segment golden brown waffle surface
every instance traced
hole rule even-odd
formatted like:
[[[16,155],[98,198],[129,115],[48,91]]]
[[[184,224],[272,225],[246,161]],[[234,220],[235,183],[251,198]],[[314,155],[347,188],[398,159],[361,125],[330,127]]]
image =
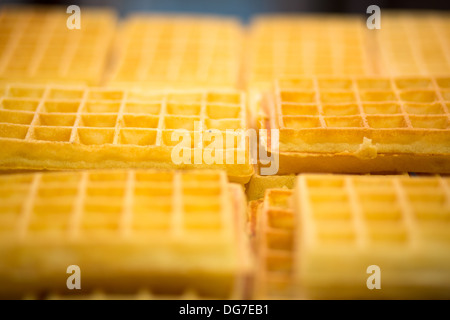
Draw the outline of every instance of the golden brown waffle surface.
[[[120,170],[70,173],[43,173],[0,176],[0,208],[1,266],[0,270],[1,296],[6,297],[28,294],[44,294],[54,292],[62,295],[70,293],[65,286],[67,277],[64,270],[70,265],[79,265],[83,278],[82,294],[86,295],[98,289],[111,293],[129,294],[145,289],[161,294],[174,295],[189,291],[201,296],[221,298],[242,297],[243,293],[242,281],[248,269],[250,258],[244,233],[245,198],[241,186],[228,184],[226,175],[222,172],[208,171],[175,172],[171,171]]]
[[[238,88],[240,84],[240,63],[242,51],[242,31],[239,22],[233,18],[200,16],[154,15],[137,15],[127,18],[116,42],[117,58],[108,84],[115,86],[126,86],[150,88]]]
[[[429,177],[411,178],[403,176],[359,176],[303,175],[298,177],[294,197],[298,235],[296,238],[297,284],[304,289],[303,294],[311,298],[352,298],[356,297],[375,298],[448,298],[450,283],[450,261],[446,253],[449,249],[450,211],[450,179],[441,177]],[[365,273],[370,265],[376,265],[381,269],[382,283],[381,290],[368,290],[365,284],[370,274]]]
[[[100,85],[103,78],[115,27],[116,18],[113,11],[108,9],[83,9],[81,27],[80,29],[69,30],[66,24],[69,16],[66,12],[64,7],[2,7],[0,13],[0,82],[6,82],[63,83]]]
[[[246,183],[254,171],[249,159],[248,147],[240,145],[241,137],[233,133],[225,134],[227,129],[247,129],[246,116],[245,94],[239,91],[216,91],[212,90],[178,91],[157,93],[99,88],[56,86],[26,86],[12,85],[7,88],[6,95],[0,98],[0,143],[4,151],[0,157],[0,166],[4,169],[76,169],[129,167],[152,168],[195,168],[226,169],[233,181]],[[212,129],[216,130],[223,139],[223,145],[217,146],[223,153],[219,161],[207,157],[208,148],[214,140]],[[174,147],[179,147],[180,151],[176,156],[180,163],[176,163],[173,157]],[[172,140],[174,132],[179,129],[183,137],[183,142],[178,135]],[[225,143],[230,136],[230,144]]]
[[[433,172],[441,173],[448,172],[448,159],[450,152],[449,78],[410,77],[382,78],[363,78],[341,77],[335,78],[314,77],[310,78],[287,78],[276,81],[274,93],[261,103],[265,112],[260,123],[263,127],[280,129],[280,173],[287,173],[307,171],[350,172],[379,172],[400,171],[403,165],[404,171]],[[338,159],[337,163],[330,162],[331,158]],[[296,168],[289,172],[290,164]],[[345,162],[356,164],[345,166]]]
[[[449,136],[449,116],[448,105],[450,101],[449,78],[436,78],[354,79],[350,78],[334,79],[296,79],[277,82],[276,95],[276,111],[275,128],[280,128],[280,148],[285,151],[312,152],[359,152],[364,138],[371,139],[379,153],[435,153],[446,154],[450,153]]]
[[[251,26],[250,44],[248,50],[249,58],[247,62],[248,78],[248,84],[250,88],[270,85],[274,78],[303,75],[372,75],[377,73],[377,64],[372,64],[373,58],[368,44],[371,38],[367,33],[364,21],[358,17],[325,15],[269,15],[255,18]]]

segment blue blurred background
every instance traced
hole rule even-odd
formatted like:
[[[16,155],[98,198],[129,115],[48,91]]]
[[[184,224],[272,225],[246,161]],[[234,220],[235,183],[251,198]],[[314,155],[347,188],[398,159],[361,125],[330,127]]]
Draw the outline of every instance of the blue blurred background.
[[[0,0],[0,3],[38,3],[72,5],[71,4],[82,6],[88,5],[103,6],[112,6],[116,8],[122,16],[134,11],[175,12],[186,12],[222,14],[239,16],[244,22],[248,22],[250,17],[255,14],[279,12],[289,12],[293,13],[304,12],[337,12],[341,13],[345,12],[365,14],[366,9],[369,5],[374,4],[378,5],[382,9],[394,8],[409,9],[413,8],[420,9],[450,10],[450,1],[426,0],[380,0],[382,1],[366,0],[108,0],[102,0],[60,1],[56,0],[38,1],[32,1],[28,0],[16,1]]]

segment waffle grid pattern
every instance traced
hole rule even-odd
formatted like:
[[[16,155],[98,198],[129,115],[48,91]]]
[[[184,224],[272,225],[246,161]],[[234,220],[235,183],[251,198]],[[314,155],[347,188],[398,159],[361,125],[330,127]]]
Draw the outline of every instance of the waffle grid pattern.
[[[111,237],[115,235],[119,237],[165,237],[177,239],[194,235],[206,237],[211,241],[233,237],[235,227],[229,200],[229,195],[226,176],[222,173],[202,172],[193,173],[138,171],[104,171],[24,175],[0,176],[1,192],[0,225],[2,236],[26,238],[35,236],[41,241],[45,239],[83,239],[87,237]]]
[[[397,299],[401,298],[448,298],[450,261],[446,253],[449,249],[450,185],[450,178],[438,177],[427,177],[413,178],[398,176],[371,177],[365,176],[302,175],[298,177],[295,193],[295,209],[299,217],[296,226],[300,235],[296,240],[296,281],[299,291],[311,298],[347,298],[356,297]],[[366,269],[372,265],[380,266],[382,274],[382,290],[368,290],[365,285],[367,278]]]
[[[450,30],[449,15],[444,13],[428,13],[416,14],[405,12],[398,13],[388,13],[383,16],[383,25],[377,34],[377,41],[381,59],[384,63],[384,69],[386,73],[393,76],[400,75],[443,75],[450,73]]]
[[[171,146],[179,142],[171,142],[170,135],[174,129],[184,129],[194,132],[194,121],[202,122],[199,128],[221,130],[246,128],[245,99],[244,95],[238,91],[219,92],[209,91],[181,92],[150,94],[120,90],[48,86],[13,86],[8,87],[6,96],[1,100],[2,126],[2,137],[29,140],[40,140],[91,145],[112,144],[155,145],[159,146],[164,145]]]
[[[388,298],[392,299],[405,298],[443,298],[448,297],[450,261],[445,253],[449,246],[449,226],[450,206],[449,179],[441,177],[428,177],[412,178],[401,176],[382,176],[376,177],[360,176],[304,175],[297,178],[297,186],[295,192],[296,212],[300,216],[296,226],[300,235],[296,240],[296,281],[300,292],[312,298]],[[366,268],[374,264],[381,268],[383,285],[384,290],[367,290],[364,284],[367,279]]]
[[[115,65],[110,84],[114,86],[120,85],[161,87],[180,88],[191,88],[208,86],[210,88],[237,88],[239,83],[240,64],[241,54],[241,28],[238,22],[233,19],[217,17],[161,16],[149,16],[135,16],[128,19],[122,31],[123,35],[119,37],[116,45],[120,53]]]
[[[97,84],[101,82],[115,27],[115,17],[112,12],[102,9],[83,9],[81,30],[69,30],[66,25],[69,15],[65,13],[65,8],[48,7],[50,8],[6,7],[0,11],[0,81],[55,82],[91,84]]]
[[[67,169],[69,167],[79,169],[92,167],[99,168],[98,163],[99,152],[105,152],[110,161],[117,161],[117,164],[105,164],[107,168],[130,166],[131,161],[137,167],[145,168],[157,165],[164,166],[168,169],[176,166],[171,154],[175,147],[183,149],[182,164],[187,166],[201,164],[213,169],[227,167],[228,173],[243,183],[247,182],[253,170],[249,160],[248,144],[245,135],[247,124],[245,94],[239,91],[229,90],[195,90],[148,92],[95,88],[60,86],[41,86],[9,85],[6,90],[6,95],[0,99],[0,141],[11,154],[3,154],[3,167],[16,166],[39,168],[46,167]],[[52,163],[42,163],[43,156],[37,154],[45,151],[28,149],[25,159],[12,160],[18,156],[16,149],[26,145],[37,148],[43,145],[51,145],[54,151],[44,157]],[[117,150],[135,150],[131,153],[118,154]],[[219,145],[218,135],[222,138],[223,145]],[[93,148],[98,149],[97,153],[92,152]]]
[[[394,245],[398,244],[418,250],[426,250],[426,244],[438,242],[448,246],[450,207],[450,178],[438,177],[424,177],[412,179],[408,177],[396,176],[381,177],[304,175],[298,178],[299,186],[297,192],[302,210],[301,214],[302,236],[305,247],[325,245],[333,242],[342,244],[352,251],[355,247],[364,248],[382,243]]]
[[[304,75],[340,75],[366,76],[376,74],[377,65],[371,63],[372,58],[367,43],[371,38],[365,34],[366,27],[362,20],[350,17],[324,16],[263,16],[258,18],[253,22],[251,30],[249,85],[268,84],[272,82],[274,78]]]
[[[280,150],[284,147],[286,151],[336,152],[350,150],[356,152],[364,137],[373,139],[378,146],[378,152],[414,152],[431,153],[435,152],[448,153],[448,136],[450,124],[449,106],[450,102],[450,82],[448,78],[429,78],[425,77],[405,78],[311,78],[277,79],[275,92],[276,98],[276,115],[272,120],[272,127],[281,129],[281,137]],[[421,139],[425,134],[434,136],[433,145],[423,146],[420,150],[407,150],[410,146],[401,142],[401,139]],[[334,141],[345,143],[344,145],[327,146],[324,150],[320,143],[313,145],[314,139],[323,143]],[[308,131],[311,135],[318,130],[324,130],[323,137],[319,134],[308,139]],[[391,147],[386,146],[397,138],[398,144]],[[340,142],[337,133],[344,133]],[[295,136],[292,132],[297,132],[299,136]]]
[[[94,295],[99,290],[108,295],[121,294],[134,294],[141,289],[147,290],[147,299],[165,295],[181,298],[185,295],[208,298],[244,298],[244,282],[251,265],[242,220],[245,210],[244,194],[241,186],[229,184],[225,172],[208,170],[196,171],[129,170],[100,170],[72,172],[21,174],[0,176],[0,236],[1,240],[0,251],[2,266],[0,272],[0,297],[33,297],[44,298],[52,294],[61,297],[68,295],[74,298]],[[79,265],[83,273],[83,290],[75,293],[67,291],[65,274],[60,272],[73,264]]]

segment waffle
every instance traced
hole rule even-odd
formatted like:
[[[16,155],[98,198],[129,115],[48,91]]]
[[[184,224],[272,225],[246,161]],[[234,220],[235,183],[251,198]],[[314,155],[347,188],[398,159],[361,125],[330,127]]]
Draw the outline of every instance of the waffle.
[[[394,299],[417,298],[450,298],[450,278],[449,239],[450,231],[450,179],[441,177],[422,177],[412,178],[401,176],[362,176],[302,175],[297,178],[294,198],[298,232],[296,239],[296,282],[300,291],[309,298],[385,298]],[[366,283],[369,276],[366,271],[370,265],[379,266],[381,271],[381,289],[368,290]]]
[[[97,171],[93,170],[67,173],[42,173],[0,176],[1,197],[0,296],[11,297],[33,294],[38,297],[50,293],[65,295],[73,293],[88,295],[99,289],[111,294],[132,294],[145,289],[155,294],[172,295],[193,292],[200,296],[220,298],[243,298],[244,281],[251,263],[243,223],[246,206],[242,186],[227,183],[226,175],[220,171],[151,171],[141,170]],[[66,268],[71,265],[78,265],[81,270],[81,290],[70,291],[66,287]]]
[[[409,77],[379,78],[357,78],[347,77],[335,78],[313,77],[311,78],[289,78],[277,80],[273,97],[269,95],[263,104],[264,114],[261,118],[260,127],[280,129],[280,167],[279,174],[302,172],[348,172],[352,173],[385,172],[418,172],[441,173],[450,172],[450,115],[449,111],[450,99],[450,78]]]
[[[64,7],[4,7],[0,12],[0,82],[65,83],[99,85],[102,79],[115,29],[116,18],[115,13],[107,9],[84,8],[82,11],[81,28],[77,30],[69,30],[66,25],[69,15]]]
[[[434,12],[424,12],[416,13],[400,11],[401,12],[389,12],[383,13],[382,24],[381,29],[376,31],[376,43],[380,53],[380,59],[384,65],[384,72],[393,76],[442,75],[450,75],[450,16],[448,13]]]
[[[377,65],[372,63],[370,42],[371,37],[365,34],[367,28],[364,21],[358,17],[325,15],[268,15],[255,18],[251,26],[251,32],[249,48],[247,76],[249,88],[264,88],[270,86],[274,78],[304,75],[324,75],[329,76],[334,75],[338,76],[349,75],[372,75],[378,72]]]
[[[149,88],[231,88],[235,89],[239,86],[242,33],[239,22],[232,18],[208,16],[150,15],[135,15],[126,19],[120,34],[117,38],[116,45],[117,56],[113,70],[108,78],[110,85],[117,86]]]
[[[0,168],[5,169],[60,169],[127,168],[196,168],[225,169],[233,182],[247,183],[254,171],[249,159],[248,147],[243,136],[236,132],[226,133],[228,129],[246,129],[246,111],[244,94],[238,91],[216,91],[208,90],[159,92],[158,93],[86,87],[54,86],[34,86],[12,85],[7,88],[6,95],[0,99],[0,145],[3,151],[0,157]],[[215,142],[213,129],[220,130],[224,143],[223,150]],[[185,129],[182,133],[183,140],[172,140],[175,129]],[[175,148],[184,150],[176,154],[180,159],[171,159]],[[217,150],[210,151],[215,146]]]
[[[251,201],[259,199],[264,198],[265,192],[268,189],[285,188],[292,189],[294,185],[295,175],[276,175],[262,176],[255,173],[251,178],[246,188],[246,193],[248,201]]]
[[[296,298],[294,276],[294,259],[295,255],[294,240],[296,233],[294,229],[295,225],[294,221],[295,215],[291,203],[293,191],[284,189],[270,189],[266,191],[263,203],[259,208],[256,218],[256,234],[257,266],[258,266],[255,278],[254,295],[256,299],[291,299]]]

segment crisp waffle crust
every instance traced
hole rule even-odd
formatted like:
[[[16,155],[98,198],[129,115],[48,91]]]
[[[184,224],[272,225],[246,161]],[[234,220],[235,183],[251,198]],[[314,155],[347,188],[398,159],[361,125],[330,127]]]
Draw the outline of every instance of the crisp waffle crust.
[[[0,166],[4,169],[62,169],[117,168],[135,167],[142,168],[205,168],[226,170],[233,181],[247,183],[253,172],[249,159],[248,144],[241,145],[242,136],[235,136],[225,133],[227,129],[247,129],[246,118],[245,96],[241,91],[219,90],[169,91],[154,93],[145,91],[117,90],[112,89],[62,86],[32,86],[10,85],[0,100],[0,144],[3,151],[0,157]],[[188,161],[176,165],[171,152],[181,141],[172,141],[172,133],[178,129],[183,129],[191,141],[185,147],[184,153],[189,155]],[[218,162],[208,163],[205,154],[213,140],[208,134],[211,129],[221,134],[224,143],[223,148],[214,152],[223,152],[222,163]],[[232,144],[225,144],[229,137]]]
[[[362,158],[376,157],[376,153],[450,154],[450,115],[449,111],[450,95],[447,78],[414,77],[414,78],[330,78],[281,79],[277,81],[275,91],[275,111],[272,128],[280,128],[280,150],[287,152],[353,153]],[[371,139],[371,146],[366,145],[365,139]]]
[[[251,110],[256,116],[259,127],[270,129],[279,129],[280,174],[312,172],[354,173],[401,172],[450,173],[450,115],[449,111],[450,99],[450,81],[448,77],[417,77],[294,77],[277,79],[273,90],[263,98],[252,101]]]

